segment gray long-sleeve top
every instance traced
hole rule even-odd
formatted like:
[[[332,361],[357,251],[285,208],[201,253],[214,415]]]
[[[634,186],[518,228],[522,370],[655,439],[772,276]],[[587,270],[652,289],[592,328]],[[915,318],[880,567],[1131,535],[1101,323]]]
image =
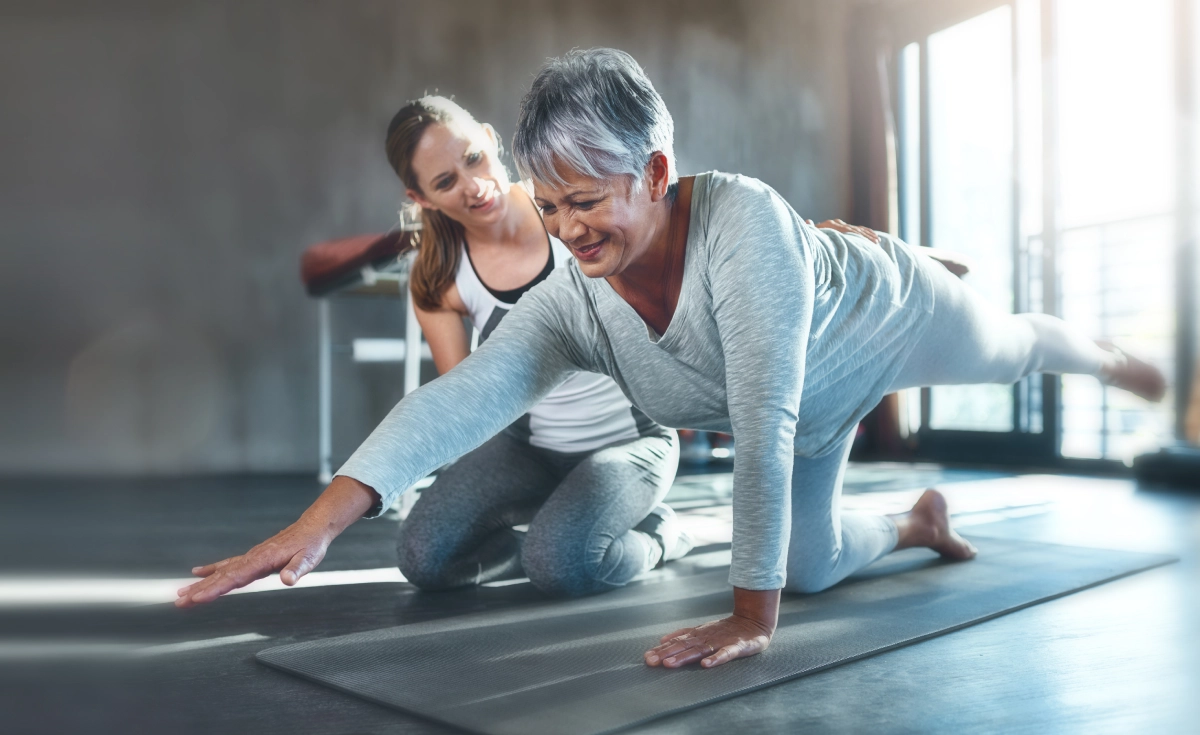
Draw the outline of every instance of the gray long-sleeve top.
[[[681,294],[669,328],[661,336],[654,333],[604,279],[588,279],[573,262],[527,293],[482,346],[450,372],[404,398],[338,472],[375,488],[385,509],[408,487],[436,468],[478,446],[520,416],[574,370],[609,374],[637,408],[664,426],[733,433],[737,444],[734,476],[731,584],[750,590],[783,588],[791,521],[791,475],[795,456],[814,457],[830,451],[884,395],[932,311],[932,288],[920,255],[887,236],[879,246],[865,239],[811,227],[770,187],[752,178],[713,172],[695,178]]]

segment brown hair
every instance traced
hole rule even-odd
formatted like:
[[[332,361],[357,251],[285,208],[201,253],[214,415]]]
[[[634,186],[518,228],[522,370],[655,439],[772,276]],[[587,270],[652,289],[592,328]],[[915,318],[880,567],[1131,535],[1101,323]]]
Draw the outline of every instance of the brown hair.
[[[441,309],[441,298],[446,289],[454,282],[461,259],[461,245],[465,234],[462,225],[440,211],[420,208],[422,227],[419,233],[414,233],[414,243],[419,247],[409,278],[410,289],[416,306],[425,310]],[[386,150],[388,161],[406,188],[417,191],[422,191],[412,167],[412,155],[425,130],[433,124],[449,125],[454,122],[475,122],[470,113],[446,97],[428,95],[405,104],[396,114],[389,125],[386,140]]]

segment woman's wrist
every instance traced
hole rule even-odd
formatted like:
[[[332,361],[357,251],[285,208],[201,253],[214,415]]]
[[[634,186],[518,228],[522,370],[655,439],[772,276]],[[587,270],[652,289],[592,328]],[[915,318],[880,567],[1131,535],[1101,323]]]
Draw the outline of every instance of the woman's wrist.
[[[352,478],[338,475],[301,517],[301,522],[312,524],[317,529],[333,538],[338,535],[360,518],[379,501],[380,497],[373,488]]]
[[[765,634],[771,635],[777,627],[780,598],[780,590],[750,590],[734,587],[734,615],[748,620],[762,627]]]

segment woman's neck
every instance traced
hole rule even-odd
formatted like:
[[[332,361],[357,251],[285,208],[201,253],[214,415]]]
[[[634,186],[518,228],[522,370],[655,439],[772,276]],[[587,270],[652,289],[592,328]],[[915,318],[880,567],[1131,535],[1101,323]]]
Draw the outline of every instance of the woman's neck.
[[[651,242],[644,254],[618,274],[607,278],[614,290],[660,335],[664,333],[674,314],[682,286],[690,214],[693,177],[680,178],[676,195],[673,199],[664,201],[653,228],[649,235]]]
[[[505,216],[495,223],[485,226],[471,226],[464,223],[464,229],[467,240],[476,248],[509,245],[522,242],[536,235],[539,241],[544,240],[544,227],[536,209],[522,186],[510,184],[505,194]]]

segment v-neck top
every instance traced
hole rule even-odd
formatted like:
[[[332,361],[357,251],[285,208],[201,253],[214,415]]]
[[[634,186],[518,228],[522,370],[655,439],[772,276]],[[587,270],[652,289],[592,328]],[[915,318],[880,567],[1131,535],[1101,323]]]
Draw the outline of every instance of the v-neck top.
[[[833,451],[885,394],[929,320],[933,307],[932,262],[898,240],[883,235],[881,243],[808,225],[771,187],[751,177],[712,172],[695,176],[681,292],[666,332],[658,336],[603,278],[589,279],[573,261],[527,293],[482,347],[445,376],[402,400],[339,471],[376,489],[386,509],[398,494],[442,463],[486,441],[552,389],[570,371],[584,370],[609,375],[634,405],[663,426],[733,433],[737,448],[734,468],[732,585],[749,589],[777,589],[785,586],[792,464]]]

